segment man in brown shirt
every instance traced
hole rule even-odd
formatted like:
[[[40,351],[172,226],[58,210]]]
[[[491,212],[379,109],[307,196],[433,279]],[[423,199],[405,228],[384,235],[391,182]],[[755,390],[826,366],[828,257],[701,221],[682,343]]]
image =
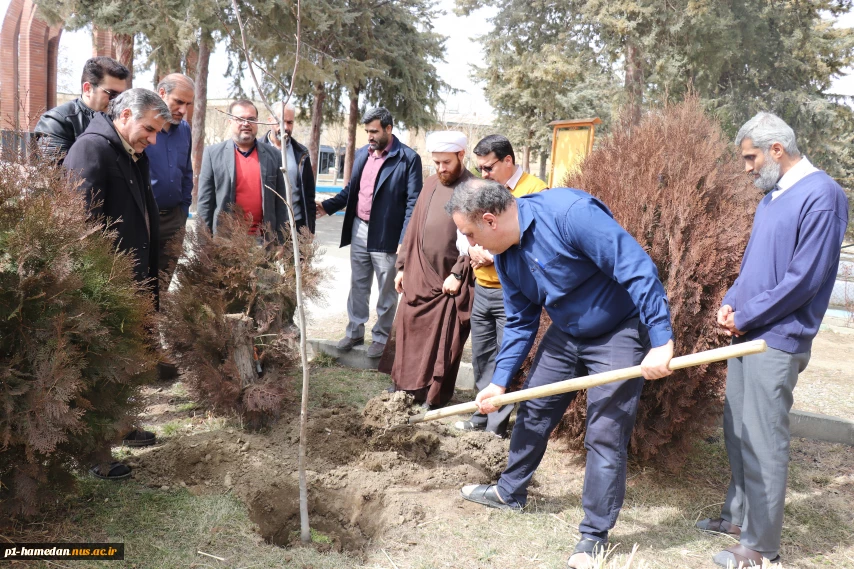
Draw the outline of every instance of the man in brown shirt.
[[[438,173],[427,179],[417,201],[396,264],[395,288],[401,297],[394,323],[394,342],[388,342],[378,370],[391,374],[395,390],[404,390],[414,395],[416,401],[430,408],[437,408],[446,404],[452,397],[464,345],[470,332],[469,319],[472,301],[472,271],[468,256],[458,249],[456,226],[444,209],[457,184],[473,177],[463,165],[467,139],[461,132],[446,131],[433,133],[426,140]]]

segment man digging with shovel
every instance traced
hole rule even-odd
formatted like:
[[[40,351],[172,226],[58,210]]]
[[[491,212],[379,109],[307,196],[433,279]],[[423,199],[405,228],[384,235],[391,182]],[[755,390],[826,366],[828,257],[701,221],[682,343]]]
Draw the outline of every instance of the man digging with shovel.
[[[668,302],[654,263],[637,242],[615,221],[604,204],[578,189],[560,188],[516,199],[495,181],[473,180],[458,186],[445,209],[468,240],[490,250],[502,285],[507,320],[492,382],[475,397],[481,414],[495,411],[488,398],[502,394],[529,352],[538,329],[541,311],[545,307],[553,322],[543,338],[524,388],[535,387],[614,369],[640,365],[645,379],[658,379],[672,373],[668,366],[674,352]],[[590,388],[587,392],[586,467],[582,503],[585,514],[579,528],[582,537],[567,564],[576,569],[591,567],[594,557],[607,548],[609,530],[614,527],[625,495],[627,450],[644,381],[640,377]],[[528,484],[544,455],[549,436],[578,392],[572,392],[521,402],[511,437],[508,464],[496,485],[466,485],[461,492],[466,500],[498,509],[521,510],[526,505]]]

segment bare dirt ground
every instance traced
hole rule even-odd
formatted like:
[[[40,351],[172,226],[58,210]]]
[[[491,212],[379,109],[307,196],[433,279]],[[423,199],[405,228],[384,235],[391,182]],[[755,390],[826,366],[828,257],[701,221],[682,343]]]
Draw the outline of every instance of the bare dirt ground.
[[[276,426],[264,432],[247,432],[234,417],[215,416],[198,408],[179,382],[150,387],[144,425],[158,432],[160,444],[151,448],[118,451],[134,468],[134,480],[119,484],[81,480],[81,489],[47,517],[6,538],[15,541],[123,541],[129,552],[125,563],[74,562],[73,567],[131,567],[139,569],[201,567],[247,567],[434,569],[562,568],[578,537],[585,458],[553,442],[534,478],[529,505],[523,514],[490,510],[462,500],[458,490],[463,484],[493,482],[505,464],[508,442],[479,433],[461,434],[451,429],[452,418],[413,427],[391,428],[406,411],[388,397],[371,402],[366,418],[364,405],[388,383],[386,375],[335,367],[313,369],[309,430],[308,479],[313,547],[295,547],[299,530],[297,477],[298,407],[292,402]],[[692,528],[697,519],[717,515],[729,477],[726,455],[719,435],[698,443],[677,475],[650,465],[631,464],[625,505],[610,540],[616,547],[608,567],[624,567],[634,544],[639,545],[631,567],[712,569],[711,555],[733,543],[728,538],[703,534]],[[854,447],[794,439],[783,536],[784,568],[854,567]],[[818,389],[832,390],[833,410],[850,408],[851,358],[852,335],[822,332],[817,340],[810,367],[795,392],[801,403],[814,398]],[[18,563],[14,566],[53,567],[69,564]]]
[[[854,421],[854,397],[851,390],[854,385],[854,327],[843,326],[843,321],[839,320],[829,325],[818,334],[813,343],[811,358],[807,368],[799,377],[794,399],[794,408],[805,411],[830,415]]]

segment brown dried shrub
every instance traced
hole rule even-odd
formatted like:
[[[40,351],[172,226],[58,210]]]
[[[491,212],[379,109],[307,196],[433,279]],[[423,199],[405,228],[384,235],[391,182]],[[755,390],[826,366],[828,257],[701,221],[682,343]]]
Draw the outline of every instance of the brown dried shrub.
[[[10,516],[30,516],[73,484],[73,471],[85,469],[103,458],[102,452],[131,428],[140,406],[140,387],[154,378],[154,357],[150,332],[154,323],[151,293],[134,281],[134,258],[115,249],[115,233],[88,218],[83,196],[60,168],[34,153],[26,163],[10,152],[0,160],[0,525]]]
[[[647,114],[639,125],[620,124],[586,159],[580,172],[568,179],[565,185],[585,190],[605,203],[622,226],[639,241],[655,262],[670,301],[676,356],[719,347],[729,341],[715,326],[715,316],[723,296],[736,277],[751,228],[753,213],[761,195],[744,174],[743,166],[731,142],[725,138],[718,124],[704,113],[697,98],[689,97],[684,101]],[[679,467],[692,440],[712,427],[721,412],[726,370],[725,364],[719,363],[681,370],[664,380],[646,382],[629,451],[639,460],[657,459],[671,467]],[[586,396],[582,393],[572,404],[554,434],[582,450],[586,416]]]
[[[186,372],[187,387],[195,399],[212,410],[238,413],[251,428],[262,427],[278,417],[287,395],[288,373],[299,361],[297,344],[299,331],[291,323],[296,307],[295,273],[291,241],[279,244],[269,226],[258,236],[248,234],[251,223],[238,207],[234,212],[219,216],[217,236],[213,236],[203,223],[188,232],[183,245],[184,260],[177,266],[175,288],[163,295],[161,327],[172,355]],[[305,299],[319,298],[320,271],[316,266],[318,250],[309,232],[299,236],[302,259],[303,294]],[[239,350],[247,344],[255,350],[262,373],[241,376]],[[237,314],[250,317],[248,326],[236,342],[228,316]]]

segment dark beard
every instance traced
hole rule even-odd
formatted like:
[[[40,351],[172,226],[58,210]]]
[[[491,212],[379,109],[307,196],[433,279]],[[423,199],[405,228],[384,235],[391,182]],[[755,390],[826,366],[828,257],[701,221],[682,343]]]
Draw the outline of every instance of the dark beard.
[[[445,174],[437,173],[440,182],[444,185],[449,187],[453,185],[458,181],[461,176],[462,172],[462,163],[458,162],[456,168],[451,172]]]

